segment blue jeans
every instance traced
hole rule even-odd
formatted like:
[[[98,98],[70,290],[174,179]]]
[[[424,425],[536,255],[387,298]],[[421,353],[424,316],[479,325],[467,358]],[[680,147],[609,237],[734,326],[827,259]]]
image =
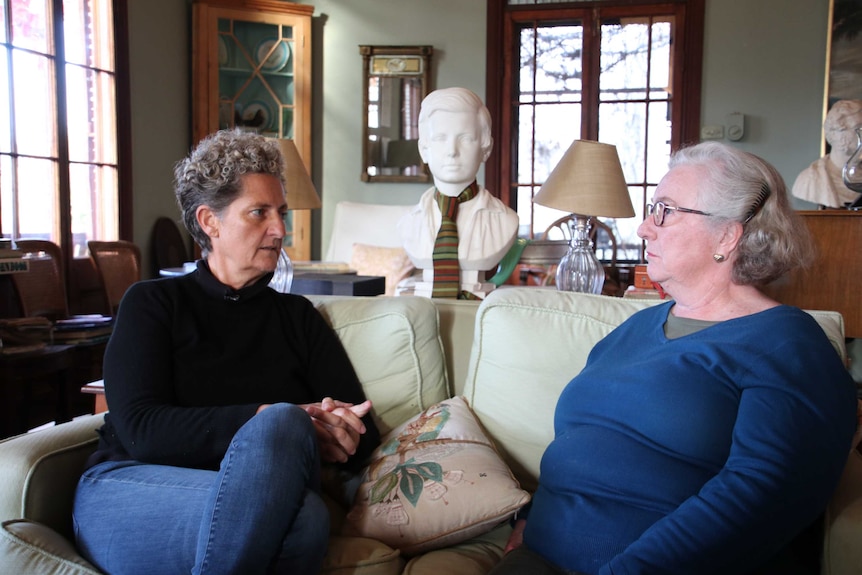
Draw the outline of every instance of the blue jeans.
[[[202,470],[140,463],[136,461],[104,462],[87,470],[78,483],[72,520],[80,553],[110,575],[133,574],[262,574],[266,573],[317,574],[325,555],[329,532],[329,513],[318,492],[320,462],[315,433],[310,419],[303,409],[289,404],[275,404],[252,418],[235,434],[218,471]]]

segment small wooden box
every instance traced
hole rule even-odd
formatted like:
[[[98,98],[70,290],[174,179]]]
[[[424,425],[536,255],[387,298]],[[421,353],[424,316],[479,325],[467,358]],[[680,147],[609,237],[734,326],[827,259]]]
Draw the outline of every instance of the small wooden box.
[[[641,289],[654,289],[653,283],[647,274],[647,265],[636,265],[634,269],[634,287]]]

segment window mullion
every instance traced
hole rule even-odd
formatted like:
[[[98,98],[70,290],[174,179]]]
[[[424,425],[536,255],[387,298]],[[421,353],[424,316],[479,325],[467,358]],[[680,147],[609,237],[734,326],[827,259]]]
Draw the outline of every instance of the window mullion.
[[[71,201],[67,121],[68,117],[66,83],[65,41],[63,15],[63,0],[52,0],[53,12],[53,34],[55,61],[55,95],[57,114],[57,133],[56,149],[58,164],[57,174],[58,194],[57,201],[59,202],[58,221],[60,244],[63,251],[66,269],[71,269],[73,253],[73,241],[71,215]]]

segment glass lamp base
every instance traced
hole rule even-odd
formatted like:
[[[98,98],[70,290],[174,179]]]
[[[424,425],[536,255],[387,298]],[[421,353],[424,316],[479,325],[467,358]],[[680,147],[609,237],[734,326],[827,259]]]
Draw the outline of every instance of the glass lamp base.
[[[286,252],[282,249],[278,259],[277,267],[271,280],[269,286],[279,292],[284,293],[290,293],[293,277],[293,265]]]
[[[556,272],[556,286],[558,290],[600,294],[602,290],[605,278],[604,269],[594,253],[589,236],[590,225],[588,216],[574,215],[571,224],[571,239],[568,251],[561,260]]]

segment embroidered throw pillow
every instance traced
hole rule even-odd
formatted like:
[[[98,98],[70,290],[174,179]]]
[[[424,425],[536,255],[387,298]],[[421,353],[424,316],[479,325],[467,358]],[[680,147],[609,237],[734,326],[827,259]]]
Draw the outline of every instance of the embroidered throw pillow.
[[[509,518],[530,499],[529,494],[521,488],[487,436],[464,398],[456,397],[434,405],[386,435],[364,472],[354,505],[347,517],[342,534],[375,538],[409,555],[452,545],[486,532]]]

